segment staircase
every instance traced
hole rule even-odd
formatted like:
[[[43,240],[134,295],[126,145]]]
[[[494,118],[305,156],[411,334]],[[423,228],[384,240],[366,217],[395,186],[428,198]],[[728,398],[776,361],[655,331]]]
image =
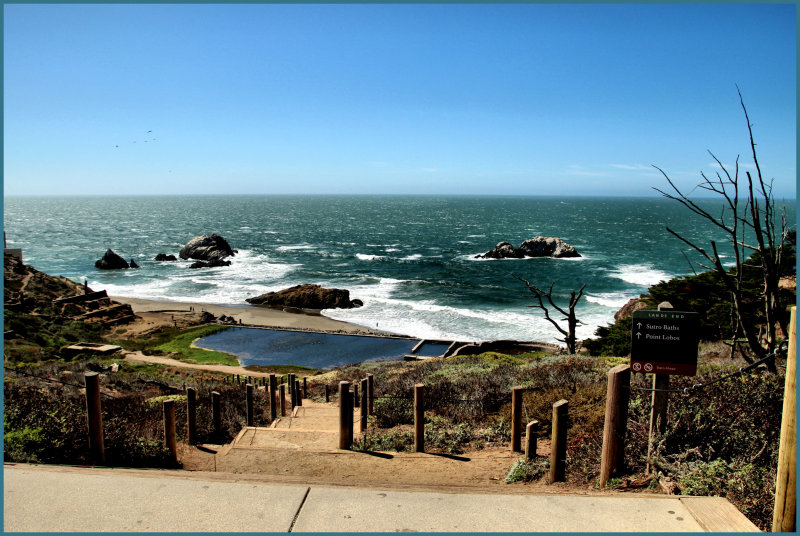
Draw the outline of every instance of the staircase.
[[[289,416],[279,417],[268,427],[244,427],[230,445],[228,451],[232,449],[266,449],[273,448],[298,450],[331,451],[338,449],[339,415],[339,408],[329,403],[319,403],[305,398],[302,406],[296,406]]]
[[[334,404],[305,399],[291,413],[279,418],[268,427],[244,427],[232,442],[223,446],[207,445],[205,452],[214,453],[204,466],[184,467],[191,470],[202,470],[249,475],[291,483],[341,485],[389,486],[393,488],[446,487],[451,490],[483,488],[504,489],[503,478],[511,464],[519,455],[504,448],[485,449],[462,456],[407,452],[369,452],[339,449],[339,408]],[[361,442],[359,419],[361,408],[354,408],[354,446]]]

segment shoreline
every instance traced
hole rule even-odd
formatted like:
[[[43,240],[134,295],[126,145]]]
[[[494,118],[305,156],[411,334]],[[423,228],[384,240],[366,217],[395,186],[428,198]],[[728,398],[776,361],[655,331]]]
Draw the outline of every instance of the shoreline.
[[[298,310],[289,311],[250,305],[226,305],[195,302],[176,302],[117,296],[109,296],[113,301],[130,305],[136,315],[154,315],[197,314],[206,311],[217,317],[224,315],[232,317],[244,327],[273,329],[333,334],[355,335],[391,338],[413,338],[328,318],[320,314]]]

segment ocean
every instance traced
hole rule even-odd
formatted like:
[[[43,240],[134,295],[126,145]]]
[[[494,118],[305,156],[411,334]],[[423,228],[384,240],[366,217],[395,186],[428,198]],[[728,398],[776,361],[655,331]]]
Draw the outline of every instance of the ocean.
[[[576,332],[580,339],[592,337],[597,327],[612,322],[615,311],[659,281],[693,273],[687,259],[698,259],[691,249],[667,232],[666,226],[706,245],[710,239],[725,241],[719,231],[675,202],[662,198],[319,195],[252,196],[4,197],[4,223],[8,247],[23,249],[23,261],[48,274],[65,276],[113,295],[172,301],[187,301],[246,306],[246,298],[304,283],[347,289],[365,305],[356,309],[323,310],[324,316],[412,337],[474,341],[507,339],[555,342],[559,334],[534,305],[531,295],[515,274],[543,288],[552,286],[557,302],[565,307],[570,293],[587,284],[576,312],[582,323]],[[238,253],[229,267],[190,270],[188,262],[154,262],[157,253],[176,254],[191,237],[213,232],[223,236]],[[559,237],[577,248],[581,258],[488,260],[474,258],[506,240],[516,246],[536,235]],[[93,266],[108,248],[142,267],[123,271],[100,271]],[[795,203],[786,203],[787,219],[795,225]],[[703,202],[716,215],[721,207],[717,200]]]

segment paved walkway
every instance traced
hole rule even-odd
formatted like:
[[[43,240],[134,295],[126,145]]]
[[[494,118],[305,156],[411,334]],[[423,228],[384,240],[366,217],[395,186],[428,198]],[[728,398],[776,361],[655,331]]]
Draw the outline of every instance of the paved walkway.
[[[637,495],[608,497],[600,496],[531,495],[394,491],[390,490],[278,484],[237,479],[237,475],[167,471],[8,464],[4,466],[4,531],[9,532],[27,531],[94,532],[120,531],[271,532],[384,532],[407,531],[440,532],[737,532],[758,530],[724,499]]]

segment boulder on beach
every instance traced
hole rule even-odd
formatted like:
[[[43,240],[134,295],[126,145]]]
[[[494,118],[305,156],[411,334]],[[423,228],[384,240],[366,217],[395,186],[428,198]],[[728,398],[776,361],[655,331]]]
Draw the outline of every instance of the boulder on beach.
[[[157,261],[161,262],[172,261],[177,261],[177,257],[173,255],[168,255],[163,253],[159,253],[155,258],[154,260]]]
[[[291,307],[307,309],[354,308],[364,304],[359,300],[351,300],[348,289],[327,289],[315,284],[305,284],[296,286],[276,292],[269,292],[256,297],[245,299],[248,303],[255,305],[285,307]]]
[[[519,248],[515,248],[508,242],[501,242],[488,252],[484,254],[479,254],[474,258],[495,259],[534,257],[550,257],[559,258],[580,257],[580,254],[576,251],[574,247],[559,238],[553,237],[536,236],[523,242]]]
[[[99,269],[126,269],[130,267],[127,261],[112,250],[108,249],[102,258],[95,262],[95,267]]]
[[[191,259],[203,261],[219,261],[230,256],[234,256],[235,252],[224,238],[214,233],[198,236],[193,238],[183,246],[179,253],[180,258],[186,260]]]

